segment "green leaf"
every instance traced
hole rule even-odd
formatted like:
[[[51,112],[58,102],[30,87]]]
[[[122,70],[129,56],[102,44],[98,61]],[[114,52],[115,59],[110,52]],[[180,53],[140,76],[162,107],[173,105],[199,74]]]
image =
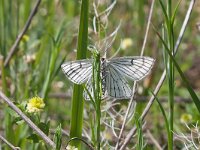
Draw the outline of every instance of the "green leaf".
[[[174,24],[175,17],[177,13],[178,8],[182,0],[179,0],[179,1],[175,8],[171,21],[172,25]]]
[[[54,136],[54,140],[53,140],[56,144],[56,150],[60,150],[61,149],[62,139],[62,132],[61,123],[56,129],[55,135]]]
[[[166,9],[162,1],[163,0],[159,0],[159,2],[161,6],[162,10],[166,20],[167,23],[169,19],[167,14]]]
[[[32,134],[28,137],[26,138],[30,140],[34,142],[32,143],[39,143],[39,139],[37,135],[36,134]]]
[[[137,143],[136,150],[140,150],[144,149],[144,142],[142,128],[142,121],[138,115],[136,113],[135,118],[137,130],[137,137],[138,135],[137,139],[138,139]]]
[[[158,104],[164,118],[166,127],[168,134],[168,136],[170,131],[169,128],[169,123],[164,109],[162,105],[155,94],[152,92],[151,93],[155,98]]]
[[[41,121],[38,125],[38,126],[47,136],[49,133],[49,121],[47,124],[42,122]]]
[[[23,121],[21,117],[15,117],[13,121],[12,120],[12,124],[19,124],[17,125],[24,123],[24,119]]]

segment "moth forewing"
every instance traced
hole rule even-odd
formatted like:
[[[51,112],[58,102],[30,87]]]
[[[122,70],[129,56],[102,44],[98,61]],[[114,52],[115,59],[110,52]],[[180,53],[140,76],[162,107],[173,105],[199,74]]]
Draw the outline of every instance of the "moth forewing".
[[[80,60],[67,62],[61,65],[61,67],[64,73],[69,80],[76,84],[82,84],[86,82],[88,80],[92,73],[92,60],[90,59],[83,59],[85,60]]]

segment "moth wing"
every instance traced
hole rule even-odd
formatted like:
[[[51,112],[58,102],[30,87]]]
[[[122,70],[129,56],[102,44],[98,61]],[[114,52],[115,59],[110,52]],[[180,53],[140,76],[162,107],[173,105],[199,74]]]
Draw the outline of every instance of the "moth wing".
[[[106,81],[106,86],[107,94],[111,97],[118,99],[127,99],[131,98],[132,94],[132,91],[127,81],[124,77],[123,74],[122,74],[115,68],[111,66],[108,66],[108,70],[106,78],[107,78]]]
[[[133,57],[122,57],[110,59],[108,62],[108,67],[109,65],[113,67],[119,72],[130,79],[136,81],[143,79],[144,77],[148,75],[151,69],[152,68],[155,61],[153,58],[141,56],[137,56]]]
[[[67,62],[61,65],[61,67],[67,78],[74,83],[78,84],[82,84],[86,82],[91,75],[92,73],[92,60],[90,59],[85,59],[83,60],[79,60],[75,61]]]

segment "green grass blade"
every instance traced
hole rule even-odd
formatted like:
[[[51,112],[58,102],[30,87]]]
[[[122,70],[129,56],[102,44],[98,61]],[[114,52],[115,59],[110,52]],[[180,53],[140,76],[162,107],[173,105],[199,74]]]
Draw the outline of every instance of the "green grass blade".
[[[193,101],[197,108],[200,114],[200,101],[198,97],[192,88],[190,84],[186,78],[184,74],[176,61],[172,55],[170,51],[167,46],[167,45],[158,32],[155,30],[155,31],[159,38],[161,40],[165,47],[166,52],[167,52],[174,64],[177,69],[177,70],[179,73],[183,81],[186,86],[187,89],[191,96]]]
[[[101,81],[100,74],[100,68],[101,70],[100,63],[100,54],[96,49],[93,53],[94,58],[93,69],[93,88],[95,100],[96,112],[96,122],[95,120],[96,128],[96,146],[97,150],[100,150],[101,143],[100,143],[101,141],[100,136],[101,120],[101,82],[98,81]]]
[[[42,97],[45,99],[47,95],[49,87],[53,79],[52,78],[53,75],[55,70],[56,70],[56,63],[59,55],[61,43],[62,35],[63,28],[61,28],[60,30],[59,28],[58,34],[54,40],[53,38],[53,49],[51,53],[49,65],[46,79],[45,80],[44,85],[42,91]]]
[[[163,0],[159,0],[159,2],[161,6],[162,10],[166,20],[167,23],[169,19],[167,14],[166,9],[162,1]]]
[[[172,18],[171,22],[173,26],[175,18],[175,17],[177,13],[178,7],[179,7],[182,0],[179,0],[178,4],[176,5]]]
[[[167,117],[167,116],[164,109],[162,105],[155,94],[152,92],[151,93],[155,98],[155,99],[157,102],[161,111],[164,118],[166,127],[168,134],[168,136],[170,132],[169,127],[169,123]]]
[[[82,132],[83,114],[83,109],[84,103],[82,94],[83,92],[83,87],[79,85],[74,85],[73,94],[72,104],[71,117],[70,136],[70,138],[76,137],[81,138],[82,136]],[[81,8],[80,21],[79,31],[78,40],[77,59],[81,59],[86,58],[87,47],[88,41],[88,18],[89,4],[89,0],[82,0]],[[72,145],[77,147],[80,149],[81,144],[80,141],[72,141]]]
[[[56,129],[54,137],[54,142],[56,143],[56,147],[55,150],[60,150],[61,149],[62,139],[62,131],[61,124],[59,124],[59,125]]]
[[[143,150],[144,148],[144,141],[143,136],[142,125],[142,121],[136,114],[135,118],[137,130],[137,136],[138,134],[137,141],[138,139],[137,143],[136,150]]]

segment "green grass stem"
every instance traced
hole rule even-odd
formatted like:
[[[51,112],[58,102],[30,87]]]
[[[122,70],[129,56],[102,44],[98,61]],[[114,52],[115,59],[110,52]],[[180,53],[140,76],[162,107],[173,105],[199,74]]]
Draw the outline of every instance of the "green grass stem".
[[[82,133],[83,115],[83,109],[84,103],[82,94],[83,92],[83,87],[80,85],[74,85],[73,94],[72,104],[71,115],[70,135],[70,139],[71,138],[75,137],[82,138]],[[78,39],[77,58],[77,59],[81,59],[86,58],[87,47],[88,43],[88,18],[89,4],[89,0],[82,0],[81,8],[80,21]],[[81,145],[80,141],[72,141],[72,145],[77,147],[80,149],[81,149]]]
[[[101,69],[100,66],[100,53],[96,50],[93,55],[94,55],[93,73],[93,85],[94,97],[96,109],[96,124],[95,122],[96,126],[96,146],[97,150],[100,150],[101,142],[100,134],[101,124],[101,86],[100,69]]]
[[[166,66],[167,76],[168,82],[169,100],[169,127],[170,131],[168,134],[168,150],[172,150],[173,148],[173,134],[174,116],[174,66],[170,57],[166,57],[166,62],[165,60]],[[176,16],[172,14],[172,2],[171,0],[167,0],[167,7],[165,7],[163,2],[161,1],[163,0],[159,0],[165,20],[166,34],[165,39],[168,44],[167,45],[170,50],[171,53],[174,54],[174,33],[173,28],[174,16]],[[177,9],[176,7],[175,14]],[[168,56],[167,54],[166,56]],[[165,31],[164,32],[165,34]],[[165,47],[164,48],[165,50]]]
[[[162,114],[164,118],[165,124],[167,131],[168,136],[170,134],[169,123],[167,117],[167,116],[163,107],[161,103],[157,97],[152,91],[151,93],[155,98],[155,99],[157,102]]]

